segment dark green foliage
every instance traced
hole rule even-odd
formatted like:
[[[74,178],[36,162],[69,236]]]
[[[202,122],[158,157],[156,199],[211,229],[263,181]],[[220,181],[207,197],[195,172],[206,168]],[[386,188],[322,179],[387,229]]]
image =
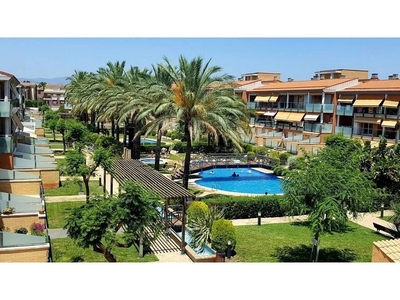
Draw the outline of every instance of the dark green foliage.
[[[254,197],[244,196],[213,195],[211,196],[202,198],[202,200],[209,205],[215,205],[220,210],[224,210],[224,217],[227,219],[237,219],[256,218],[260,210],[263,217],[279,217],[284,216],[288,213],[288,208],[285,196],[281,195],[270,195]]]
[[[227,248],[228,241],[230,241],[232,246],[232,250],[234,250],[236,246],[236,237],[235,228],[232,223],[232,221],[228,220],[222,218],[214,221],[212,226],[211,235],[211,247],[218,252],[224,252]]]
[[[277,176],[285,176],[287,172],[287,170],[284,166],[278,165],[276,165],[273,169],[273,173]]]
[[[27,234],[28,232],[28,230],[24,227],[22,227],[20,228],[16,230],[15,229],[15,233],[23,234]]]

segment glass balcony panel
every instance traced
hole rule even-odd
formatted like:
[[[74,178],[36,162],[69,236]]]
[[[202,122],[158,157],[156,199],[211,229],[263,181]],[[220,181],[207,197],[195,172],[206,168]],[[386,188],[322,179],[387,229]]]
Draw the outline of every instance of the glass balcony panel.
[[[322,112],[325,113],[333,113],[334,108],[333,104],[323,104],[322,107]]]
[[[0,101],[0,117],[4,118],[8,118],[12,116],[11,115],[12,106],[11,102],[8,102]]]
[[[11,136],[0,136],[0,153],[12,153],[13,151],[13,141]]]
[[[38,236],[23,234],[14,233],[6,232],[0,232],[0,248],[12,247],[25,246],[35,245],[46,244],[47,242],[47,237],[45,236]]]

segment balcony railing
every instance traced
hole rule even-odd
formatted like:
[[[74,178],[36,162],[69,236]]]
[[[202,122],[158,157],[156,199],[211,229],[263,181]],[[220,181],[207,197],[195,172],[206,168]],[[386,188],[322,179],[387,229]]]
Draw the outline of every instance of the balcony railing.
[[[332,133],[332,128],[333,128],[332,124],[322,123],[324,124],[316,123],[305,123],[304,126],[304,131],[308,132],[323,133]]]
[[[341,133],[346,137],[350,138],[352,135],[352,127],[348,126],[336,126],[335,129],[335,133]]]
[[[8,102],[0,101],[0,117],[2,118],[6,118],[11,117],[11,114],[12,106],[11,102]]]
[[[344,116],[353,116],[353,107],[351,106],[344,106],[338,105],[337,108],[337,112],[336,110],[337,115]]]
[[[38,236],[23,234],[14,233],[6,232],[0,232],[0,248],[15,247],[27,246],[31,246],[45,244],[47,243],[47,237],[45,236]]]
[[[13,151],[13,140],[11,136],[0,136],[0,153],[12,153]]]

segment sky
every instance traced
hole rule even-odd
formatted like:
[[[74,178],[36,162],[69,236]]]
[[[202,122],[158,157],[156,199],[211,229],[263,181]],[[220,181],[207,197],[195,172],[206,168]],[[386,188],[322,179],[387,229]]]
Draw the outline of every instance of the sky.
[[[34,78],[41,77],[50,78],[68,76],[72,75],[75,70],[95,72],[99,67],[107,67],[107,62],[126,61],[126,67],[135,66],[142,68],[151,68],[151,66],[164,61],[164,56],[176,65],[179,55],[183,55],[189,59],[199,56],[203,57],[204,61],[211,59],[211,64],[222,67],[223,72],[238,78],[244,73],[261,72],[272,72],[281,74],[281,80],[286,80],[290,77],[296,80],[309,80],[316,71],[343,68],[368,70],[369,74],[378,73],[379,78],[384,79],[394,73],[400,73],[400,38],[202,38],[197,38],[0,38],[0,70],[12,73],[18,78]]]
[[[145,69],[163,61],[164,56],[176,64],[180,54],[189,59],[200,56],[206,61],[211,60],[211,64],[222,67],[222,72],[238,78],[244,73],[261,72],[274,72],[282,74],[280,79],[309,80],[316,71],[343,68],[368,70],[369,74],[378,73],[379,78],[384,79],[394,73],[400,73],[400,41],[394,20],[397,16],[393,0],[380,0],[379,5],[359,5],[361,1],[335,0],[335,5],[325,6],[319,1],[312,0],[271,3],[255,0],[248,1],[240,7],[232,2],[203,0],[200,4],[188,4],[184,0],[158,1],[132,5],[120,0],[114,0],[106,5],[93,6],[89,3],[73,0],[58,8],[51,0],[42,0],[41,5],[31,6],[27,0],[22,0],[21,8],[26,1],[26,9],[19,8],[17,14],[4,14],[1,23],[13,25],[0,28],[0,70],[12,73],[18,78],[49,78],[69,76],[76,71],[94,72],[109,62],[126,61],[126,66],[137,66]],[[14,6],[7,2],[5,6],[12,10]]]

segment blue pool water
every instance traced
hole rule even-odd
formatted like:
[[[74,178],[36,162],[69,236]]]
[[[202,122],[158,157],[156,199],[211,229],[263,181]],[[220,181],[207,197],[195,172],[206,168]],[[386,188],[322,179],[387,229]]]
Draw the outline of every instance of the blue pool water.
[[[156,140],[145,138],[141,138],[140,141],[141,144],[148,143],[152,144],[156,144]],[[129,138],[126,138],[126,142],[129,143]]]
[[[200,172],[199,174],[202,178],[194,182],[201,186],[213,189],[231,192],[249,194],[259,195],[267,193],[270,194],[283,194],[282,184],[280,179],[276,175],[264,173],[251,168],[242,168],[216,168]],[[234,172],[240,176],[232,177],[233,172]]]
[[[143,158],[139,160],[142,161],[144,163],[151,164],[155,164],[155,158]],[[164,164],[164,160],[162,159],[159,160],[160,164]]]

